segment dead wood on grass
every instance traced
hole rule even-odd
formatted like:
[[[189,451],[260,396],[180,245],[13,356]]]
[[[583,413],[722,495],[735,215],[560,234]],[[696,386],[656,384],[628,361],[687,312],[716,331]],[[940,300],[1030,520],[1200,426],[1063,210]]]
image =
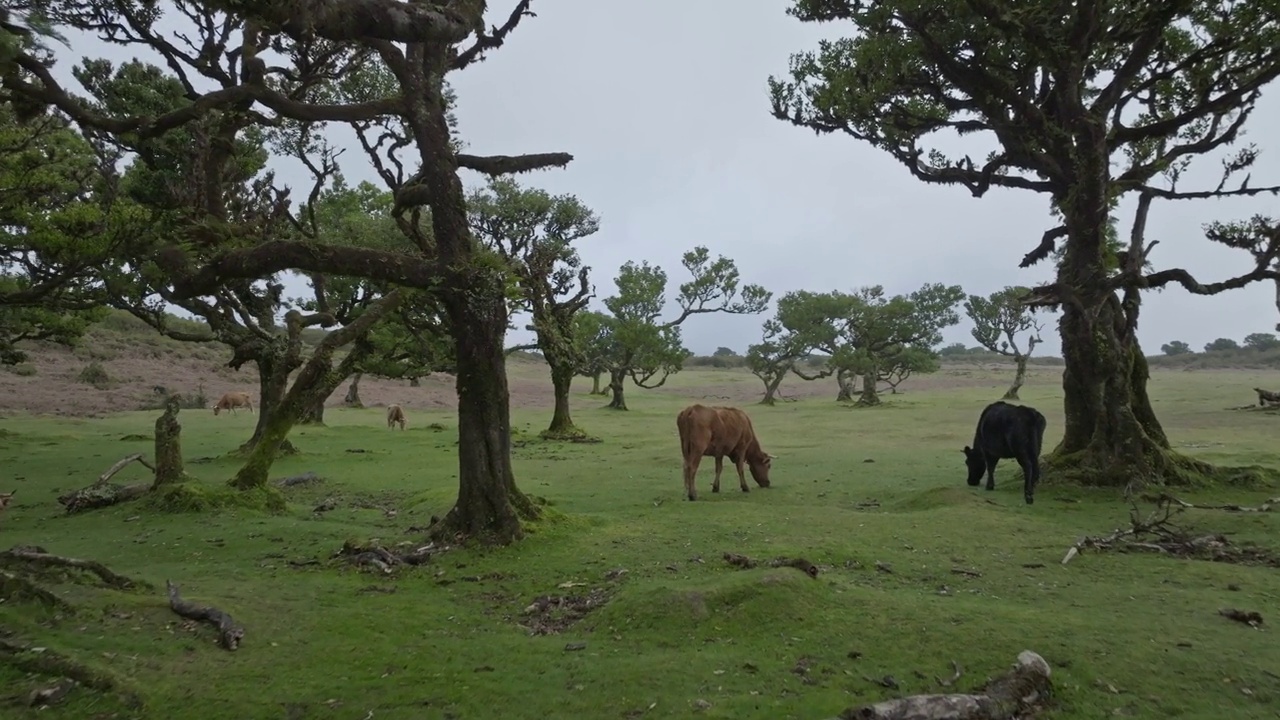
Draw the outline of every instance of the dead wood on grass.
[[[740,569],[753,569],[762,563],[769,567],[793,567],[803,572],[815,580],[820,572],[816,565],[802,558],[779,557],[765,561],[759,561],[738,553],[725,552],[722,557],[726,562]]]
[[[195,621],[208,623],[217,629],[219,645],[230,651],[235,651],[244,638],[245,632],[243,627],[237,624],[229,614],[213,606],[201,606],[182,599],[177,586],[171,581],[165,580],[170,609],[181,617]]]
[[[109,468],[93,483],[86,487],[63,495],[57,498],[58,502],[65,507],[67,514],[105,507],[136,499],[147,493],[152,486],[151,482],[128,485],[110,483],[110,479],[130,463],[136,461],[155,473],[155,467],[143,457],[141,453],[134,453],[119,460]]]

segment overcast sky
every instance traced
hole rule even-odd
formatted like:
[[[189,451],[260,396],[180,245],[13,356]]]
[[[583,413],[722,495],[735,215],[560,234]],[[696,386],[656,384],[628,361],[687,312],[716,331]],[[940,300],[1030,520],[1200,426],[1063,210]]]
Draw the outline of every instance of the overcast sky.
[[[842,25],[805,25],[784,14],[789,2],[556,0],[533,3],[535,13],[487,61],[449,77],[458,92],[461,136],[476,155],[564,151],[576,156],[569,168],[519,176],[522,183],[577,196],[602,216],[602,231],[578,245],[594,276],[597,309],[614,290],[615,271],[626,260],[647,260],[668,270],[671,301],[684,278],[680,255],[698,244],[735,259],[745,282],[760,283],[778,295],[794,290],[845,290],[881,283],[889,293],[908,293],[926,283],[960,284],[967,293],[988,294],[1006,285],[1046,283],[1052,275],[1048,263],[1024,271],[1017,264],[1052,224],[1045,197],[1028,192],[993,190],[979,200],[961,188],[927,187],[886,154],[846,136],[816,134],[770,117],[766,79],[787,72],[789,54],[816,48],[818,39],[846,31]],[[1181,339],[1198,349],[1211,339],[1273,331],[1277,318],[1271,285],[1260,284],[1212,298],[1195,297],[1178,288],[1147,294],[1138,336],[1149,354],[1170,340]],[[1205,221],[1280,213],[1280,201],[1266,198],[1155,204],[1147,236],[1162,241],[1151,257],[1157,268],[1187,266],[1205,283],[1246,271],[1251,263],[1247,254],[1211,245],[1201,234]],[[724,345],[741,352],[758,339],[763,316],[732,317],[719,314],[689,319],[683,331],[687,347],[701,355]],[[1247,139],[1264,148],[1251,185],[1280,184],[1280,106],[1271,95],[1253,116]],[[71,84],[70,65],[86,55],[127,60],[141,51],[106,45],[71,34],[73,52],[59,46],[58,79]],[[356,146],[343,156],[347,179],[379,181]],[[1216,184],[1217,158],[1204,159],[1180,189]],[[1056,318],[1049,322],[1038,354],[1059,354]],[[945,331],[945,341],[974,345],[968,320]],[[282,178],[303,192],[310,178],[289,165]],[[506,17],[512,1],[489,3],[494,22]],[[1127,235],[1132,203],[1122,209],[1122,228]],[[530,334],[520,330],[508,342],[525,342]],[[481,178],[467,172],[463,181],[478,184]]]

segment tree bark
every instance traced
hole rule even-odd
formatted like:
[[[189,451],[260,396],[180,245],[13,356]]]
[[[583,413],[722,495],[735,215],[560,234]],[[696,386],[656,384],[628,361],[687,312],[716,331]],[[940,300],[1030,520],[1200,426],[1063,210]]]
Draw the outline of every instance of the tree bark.
[[[299,421],[300,425],[324,425],[324,419],[325,405],[327,398],[317,398],[309,407],[305,409],[303,414]]]
[[[1012,385],[1003,396],[1003,400],[1019,400],[1019,392],[1025,383],[1026,371],[1028,360],[1027,356],[1019,354],[1015,356],[1016,372],[1014,381]]]
[[[855,384],[855,375],[849,371],[842,369],[837,372],[836,377],[839,388],[837,402],[851,402],[854,400]]]
[[[590,392],[591,395],[602,395],[606,393],[601,386],[601,373],[596,373],[592,375],[593,385],[592,389]]]
[[[543,432],[543,437],[556,438],[580,437],[585,434],[576,427],[572,420],[570,412],[570,394],[572,381],[575,374],[573,365],[560,362],[552,363],[552,358],[548,354],[547,359],[551,367],[551,375],[555,402],[552,420],[547,430]]]
[[[775,405],[777,392],[783,379],[785,378],[785,372],[779,372],[772,378],[765,381],[762,377],[765,387],[765,394],[760,404],[771,406]]]
[[[410,377],[409,380],[409,387],[420,387],[420,379],[417,377]]]
[[[164,413],[155,422],[155,464],[153,489],[169,484],[178,483],[185,479],[185,475],[180,440],[181,426],[176,417],[180,409],[180,403],[177,397],[171,395],[166,400]]]
[[[1149,369],[1135,335],[1140,304],[1139,290],[1126,290],[1123,304],[1115,292],[1108,289],[1104,256],[1108,206],[1100,189],[1090,201],[1088,190],[1094,183],[1080,183],[1065,214],[1070,239],[1058,272],[1058,287],[1071,288],[1071,297],[1064,298],[1059,326],[1065,364],[1063,376],[1065,423],[1062,441],[1045,460],[1044,467],[1050,472],[1061,473],[1083,484],[1117,487],[1139,487],[1145,484],[1184,483],[1212,470],[1211,466],[1173,452],[1150,403],[1147,388]]]
[[[620,410],[624,411],[628,410],[625,400],[624,393],[626,375],[625,372],[611,371],[610,376],[609,390],[612,392],[612,398],[607,407],[610,409]]]
[[[255,364],[258,370],[260,389],[255,430],[250,439],[240,446],[240,453],[250,453],[259,444],[267,432],[268,424],[282,401],[288,388],[290,368],[285,367],[277,357],[270,355],[255,358]],[[287,454],[295,453],[296,449],[285,439],[278,450]]]
[[[864,374],[862,379],[863,385],[861,393],[856,404],[860,406],[871,406],[878,405],[882,402],[879,397],[877,388],[878,382],[878,372],[870,372]]]
[[[351,383],[344,398],[344,404],[350,407],[359,408],[363,408],[363,404],[359,395],[359,384],[362,377],[363,373],[358,372],[353,375]]]
[[[442,297],[453,332],[457,370],[458,418],[459,488],[457,502],[443,519],[431,528],[432,537],[450,539],[459,533],[482,542],[505,544],[524,537],[520,519],[534,519],[540,514],[537,507],[516,487],[510,456],[509,393],[503,348],[508,317],[500,294],[492,300],[477,292],[445,290]]]

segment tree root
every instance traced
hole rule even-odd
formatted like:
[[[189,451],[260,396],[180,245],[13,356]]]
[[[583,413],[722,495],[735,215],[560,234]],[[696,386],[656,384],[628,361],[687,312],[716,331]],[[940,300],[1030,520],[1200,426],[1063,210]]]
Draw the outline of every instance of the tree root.
[[[60,496],[56,500],[65,507],[67,514],[105,507],[136,499],[146,494],[151,487],[151,482],[124,486],[108,482],[112,477],[130,463],[136,461],[155,473],[155,467],[144,458],[141,453],[134,453],[123,458],[111,466],[92,484],[84,488]]]
[[[361,567],[371,568],[385,574],[392,574],[397,568],[405,566],[416,566],[428,563],[435,556],[453,549],[450,545],[437,544],[433,542],[425,545],[417,545],[407,542],[398,544],[398,551],[389,550],[375,543],[364,544],[354,540],[347,540],[340,549],[333,553],[332,558],[343,558],[346,562]]]
[[[1240,564],[1253,564],[1280,568],[1280,556],[1264,548],[1234,545],[1224,534],[1194,535],[1173,524],[1170,519],[1174,514],[1183,512],[1188,505],[1167,495],[1161,495],[1156,501],[1156,507],[1145,519],[1141,518],[1137,506],[1131,503],[1130,516],[1130,527],[1117,529],[1107,536],[1084,536],[1067,550],[1060,564],[1065,565],[1086,549],[1153,552],[1177,557]]]
[[[767,567],[794,567],[814,579],[818,576],[819,571],[816,565],[802,558],[795,558],[779,557],[764,562]],[[722,555],[726,562],[741,569],[749,569],[757,567],[760,563],[756,560],[741,554],[726,552]]]
[[[839,720],[1014,720],[1036,710],[1052,695],[1049,664],[1040,656],[1028,649],[1019,654],[1017,662],[1010,671],[988,683],[979,694],[944,694],[918,695],[847,709],[839,715]]]
[[[124,576],[115,573],[97,561],[72,558],[49,554],[42,548],[30,546],[16,546],[0,554],[0,562],[10,566],[24,564],[29,566],[70,568],[93,573],[107,585],[120,590],[148,589],[151,587],[149,583]]]
[[[25,577],[0,569],[0,601],[6,602],[13,601],[34,601],[53,609],[71,614],[75,614],[75,607],[65,600],[31,580]]]
[[[165,580],[170,608],[181,617],[196,621],[202,621],[212,625],[219,631],[218,641],[220,645],[230,651],[235,651],[244,638],[245,630],[234,621],[230,615],[212,606],[199,606],[181,598],[177,586],[171,581]]]
[[[136,709],[144,706],[140,696],[111,674],[76,661],[65,655],[47,648],[34,648],[0,636],[0,657],[17,669],[29,673],[53,677],[68,678],[88,688],[115,695],[128,706]]]

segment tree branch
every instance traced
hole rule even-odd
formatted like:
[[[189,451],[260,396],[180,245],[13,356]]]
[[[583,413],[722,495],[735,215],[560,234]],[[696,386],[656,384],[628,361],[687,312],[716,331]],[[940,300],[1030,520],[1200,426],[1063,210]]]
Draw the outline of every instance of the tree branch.
[[[226,12],[256,19],[264,23],[264,29],[281,31],[295,40],[304,40],[314,35],[338,42],[362,41],[373,39],[406,43],[456,43],[465,39],[472,32],[472,23],[459,11],[440,9],[438,4],[403,3],[398,0],[292,0],[288,3],[277,0],[208,0],[207,4]]]
[[[458,167],[469,169],[491,176],[515,174],[554,167],[566,167],[575,157],[568,153],[541,153],[513,156],[500,155],[496,156],[478,156],[460,153],[456,157]]]
[[[536,14],[529,10],[531,0],[520,0],[504,24],[500,27],[494,27],[491,33],[477,32],[477,39],[472,46],[458,53],[450,65],[453,70],[461,70],[475,62],[483,61],[486,52],[501,47],[507,37],[516,27],[525,16],[536,17]]]

